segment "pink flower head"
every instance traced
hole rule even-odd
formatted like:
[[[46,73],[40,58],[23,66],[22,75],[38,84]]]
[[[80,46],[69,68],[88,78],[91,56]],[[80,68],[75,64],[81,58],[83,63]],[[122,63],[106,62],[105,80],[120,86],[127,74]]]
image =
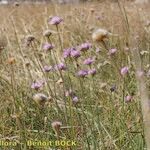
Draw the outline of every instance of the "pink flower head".
[[[55,69],[62,70],[66,70],[67,68],[65,64],[63,63],[61,63],[57,65],[56,64]]]
[[[85,51],[89,50],[92,46],[92,44],[87,42],[88,43],[84,43],[80,45],[80,51]]]
[[[84,77],[83,78],[87,75],[88,75],[88,71],[86,70],[81,70],[76,74],[80,77]]]
[[[66,58],[68,58],[71,54],[71,49],[69,48],[67,49],[65,49],[63,53],[63,57]]]
[[[100,48],[96,48],[96,52],[98,53],[101,52]]]
[[[44,69],[42,69],[46,72],[49,72],[53,70],[53,67],[51,66],[44,66]]]
[[[130,95],[129,95],[125,97],[125,102],[131,102],[131,101],[133,97]]]
[[[54,48],[54,46],[52,44],[46,43],[43,45],[43,50],[48,51]]]
[[[44,82],[40,81],[42,82],[39,81],[37,82],[32,83],[31,88],[37,90],[38,90],[43,86]]]
[[[88,74],[94,76],[96,73],[96,69],[94,68],[95,69],[90,69],[88,72]]]
[[[91,65],[95,60],[92,58],[88,58],[84,60],[83,64],[87,65]]]
[[[63,19],[58,16],[55,16],[49,19],[49,24],[53,25],[57,25],[61,23],[63,20]]]
[[[117,49],[115,48],[111,49],[110,49],[108,54],[110,55],[114,55],[117,51]]]
[[[79,101],[78,97],[76,96],[75,95],[72,99],[73,104],[77,104]]]
[[[74,58],[79,58],[81,55],[80,51],[76,50],[71,50],[71,56]]]
[[[122,70],[120,72],[122,76],[126,75],[129,71],[129,68],[126,66],[120,69]]]

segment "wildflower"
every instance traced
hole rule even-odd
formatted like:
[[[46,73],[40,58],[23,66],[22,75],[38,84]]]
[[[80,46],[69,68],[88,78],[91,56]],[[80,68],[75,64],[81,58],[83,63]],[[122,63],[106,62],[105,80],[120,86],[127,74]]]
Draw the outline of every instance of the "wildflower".
[[[73,104],[77,104],[79,101],[78,97],[76,96],[75,95],[72,99]]]
[[[38,104],[43,106],[49,99],[47,96],[41,93],[36,93],[38,94],[33,95],[33,100]]]
[[[38,90],[42,87],[44,83],[42,82],[34,82],[33,84],[32,82],[31,88],[37,90]]]
[[[56,133],[58,136],[60,129],[60,128],[62,125],[63,124],[59,121],[55,121],[51,123],[51,125],[53,129]]]
[[[69,57],[71,53],[71,49],[69,48],[67,49],[65,49],[63,53],[63,57],[66,58],[68,58]]]
[[[83,78],[87,75],[88,75],[88,71],[86,70],[81,70],[76,74],[80,77],[84,77]]]
[[[110,49],[108,54],[110,55],[114,55],[117,51],[117,49],[115,48],[111,49]]]
[[[96,73],[96,69],[94,68],[95,69],[90,69],[88,72],[88,74],[94,76]]]
[[[84,43],[79,46],[80,51],[85,51],[89,50],[92,46],[92,44],[87,42],[88,43]]]
[[[45,72],[49,72],[53,70],[53,67],[51,66],[44,66],[44,70]]]
[[[125,66],[126,67],[121,68],[121,72],[120,70],[122,76],[126,75],[129,71],[129,68]]]
[[[96,51],[97,53],[101,51],[100,48],[96,48]]]
[[[54,48],[54,46],[52,44],[46,43],[43,45],[43,50],[48,51]]]
[[[66,70],[67,68],[65,64],[63,63],[61,63],[57,65],[56,64],[55,69],[62,70]]]
[[[83,64],[87,65],[91,65],[95,60],[92,58],[88,58],[84,60]]]
[[[125,102],[130,102],[131,101],[133,97],[130,95],[129,95],[125,97]]]
[[[103,41],[106,37],[107,39],[109,34],[110,34],[107,30],[103,29],[99,29],[95,31],[92,35],[93,42],[94,41],[99,41],[97,42]]]
[[[63,19],[57,16],[55,16],[51,18],[50,17],[49,24],[53,25],[57,25],[61,23],[63,20]]]
[[[71,50],[71,53],[70,53],[73,58],[79,58],[81,55],[80,51],[76,50]]]

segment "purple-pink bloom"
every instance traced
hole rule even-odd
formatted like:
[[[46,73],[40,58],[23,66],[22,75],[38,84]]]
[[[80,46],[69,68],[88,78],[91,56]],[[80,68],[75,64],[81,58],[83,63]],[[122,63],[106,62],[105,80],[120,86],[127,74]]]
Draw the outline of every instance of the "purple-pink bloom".
[[[84,60],[83,64],[87,65],[91,65],[95,60],[92,58],[88,58]]]
[[[110,55],[114,55],[117,51],[117,49],[115,48],[111,49],[110,49],[108,54]]]
[[[79,101],[78,97],[76,96],[75,95],[72,99],[73,104],[77,104]]]
[[[39,82],[41,81],[32,83],[31,88],[37,90],[38,90],[43,86],[44,82]]]
[[[97,53],[101,51],[100,48],[96,48],[96,51]]]
[[[43,45],[43,50],[47,51],[53,49],[54,47],[52,44],[46,43]]]
[[[96,69],[94,68],[95,69],[90,69],[88,72],[88,74],[94,76],[96,73]]]
[[[79,58],[81,55],[80,51],[72,49],[71,52],[71,57],[75,58]]]
[[[85,43],[81,44],[79,48],[80,48],[80,51],[85,51],[89,50],[92,46],[92,44],[87,42],[88,43]]]
[[[122,70],[120,72],[122,76],[126,75],[129,71],[129,68],[126,66],[120,69]]]
[[[56,64],[55,69],[62,70],[66,70],[67,68],[65,64],[63,63],[61,63],[57,65]]]
[[[44,66],[44,69],[42,69],[46,72],[49,72],[53,70],[53,67],[51,66],[46,66],[48,65]]]
[[[80,70],[80,72],[79,70],[77,74],[79,77],[83,77],[84,78],[87,74],[88,76],[88,71],[86,70]]]
[[[66,58],[68,58],[69,57],[71,53],[71,49],[69,48],[67,49],[65,49],[63,53],[63,57]]]
[[[63,19],[58,16],[55,16],[49,19],[49,24],[53,25],[57,25],[61,23],[63,20]]]
[[[130,102],[131,101],[133,97],[130,95],[129,95],[125,97],[125,102]]]

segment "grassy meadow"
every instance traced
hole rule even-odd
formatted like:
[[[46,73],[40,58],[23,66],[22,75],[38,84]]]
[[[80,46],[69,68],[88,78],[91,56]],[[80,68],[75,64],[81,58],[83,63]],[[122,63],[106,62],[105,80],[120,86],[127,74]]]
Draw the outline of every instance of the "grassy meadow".
[[[103,150],[148,150],[148,142],[150,135],[149,125],[147,126],[149,115],[148,95],[150,94],[150,21],[149,4],[144,4],[136,5],[130,2],[120,3],[103,2],[103,3],[90,2],[73,5],[69,4],[67,5],[41,4],[1,5],[0,8],[0,150]],[[60,141],[75,141],[73,145],[66,144]],[[39,142],[53,142],[49,146]],[[33,141],[39,143],[29,145],[28,141]]]

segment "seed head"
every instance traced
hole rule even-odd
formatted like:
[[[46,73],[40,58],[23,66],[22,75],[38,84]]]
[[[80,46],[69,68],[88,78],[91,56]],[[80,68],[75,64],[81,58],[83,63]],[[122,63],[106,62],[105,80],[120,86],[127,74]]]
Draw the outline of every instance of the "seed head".
[[[94,33],[93,31],[92,37],[93,41],[101,42],[102,41],[106,38],[108,38],[109,33],[110,34],[107,30],[103,29],[100,29],[96,30]]]
[[[38,104],[43,106],[49,99],[47,96],[41,93],[36,93],[38,94],[33,95],[33,100]]]
[[[54,131],[58,134],[59,131],[61,126],[62,126],[62,123],[59,121],[55,121],[51,123],[51,125]]]
[[[35,37],[32,35],[27,35],[26,38],[26,42],[31,42],[35,40]]]
[[[60,85],[61,83],[62,85],[63,81],[61,77],[56,83]]]
[[[52,31],[48,29],[49,30],[45,30],[43,33],[43,36],[48,37],[50,37],[52,35],[53,31]]]
[[[8,64],[13,65],[11,64],[15,64],[16,61],[14,57],[10,57],[8,60]]]

